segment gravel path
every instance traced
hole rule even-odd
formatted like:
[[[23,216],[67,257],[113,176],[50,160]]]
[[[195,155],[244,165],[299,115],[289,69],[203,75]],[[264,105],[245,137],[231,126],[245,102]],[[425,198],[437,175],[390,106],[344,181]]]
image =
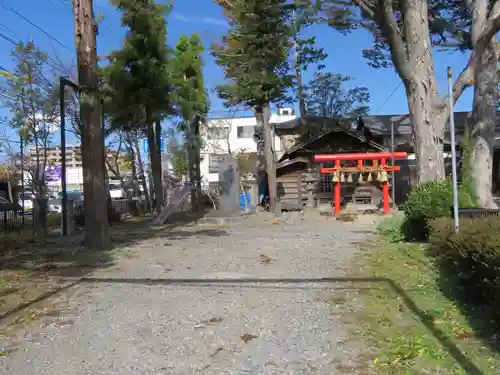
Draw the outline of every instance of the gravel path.
[[[352,373],[346,370],[356,355],[356,350],[345,345],[346,333],[335,315],[342,313],[342,307],[332,302],[332,290],[348,288],[344,283],[313,283],[302,280],[309,278],[334,277],[343,275],[342,263],[356,252],[356,244],[374,228],[373,224],[346,224],[322,218],[291,219],[287,222],[276,225],[248,220],[245,225],[233,225],[228,228],[191,227],[172,230],[167,238],[159,236],[146,240],[132,249],[138,255],[122,259],[116,267],[94,274],[100,278],[176,278],[233,279],[226,283],[198,283],[182,285],[98,282],[79,286],[67,295],[67,310],[60,317],[35,322],[15,350],[0,360],[0,374],[49,375],[147,375],[173,374],[177,375],[282,374],[309,374],[332,375]],[[292,283],[247,283],[244,278],[278,278],[297,279]]]

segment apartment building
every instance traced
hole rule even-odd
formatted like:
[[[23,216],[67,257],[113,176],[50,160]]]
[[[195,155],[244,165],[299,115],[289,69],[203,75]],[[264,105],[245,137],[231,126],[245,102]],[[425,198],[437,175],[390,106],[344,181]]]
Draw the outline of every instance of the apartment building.
[[[252,116],[246,117],[228,117],[209,119],[200,132],[202,137],[204,147],[201,151],[201,162],[200,167],[203,182],[208,183],[213,182],[217,182],[219,178],[219,172],[218,165],[220,155],[227,154],[231,154],[235,156],[241,153],[251,155],[257,153],[257,145],[255,137],[257,124],[256,118]],[[270,120],[273,124],[292,120],[296,118],[295,111],[291,108],[280,108],[277,113],[272,114]],[[283,148],[279,137],[273,136],[273,145],[277,158],[282,154]]]
[[[81,147],[78,145],[67,145],[65,154],[66,164],[68,168],[81,168],[82,164]],[[45,153],[47,157],[47,165],[61,165],[62,159],[62,149],[58,146],[53,146],[55,147],[50,147],[44,150],[44,149],[39,148],[39,157],[43,160]],[[35,146],[28,146],[28,157],[31,162],[35,162],[37,155],[37,151]]]

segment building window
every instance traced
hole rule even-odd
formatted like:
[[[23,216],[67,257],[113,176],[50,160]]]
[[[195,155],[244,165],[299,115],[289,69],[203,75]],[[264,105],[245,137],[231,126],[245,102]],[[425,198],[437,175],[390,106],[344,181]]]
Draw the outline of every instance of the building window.
[[[237,137],[240,138],[253,138],[253,137],[256,132],[256,126],[238,126],[237,129]]]
[[[208,128],[207,129],[207,139],[210,140],[223,140],[228,138],[229,137],[230,129],[227,127],[210,127]]]
[[[214,154],[210,154],[209,157],[209,173],[218,173],[219,171],[219,164],[221,160],[221,155]]]
[[[319,192],[322,193],[331,193],[332,191],[332,174],[319,174]],[[328,162],[326,163],[322,163],[320,164],[320,168],[330,168],[334,167],[334,163],[332,162]]]

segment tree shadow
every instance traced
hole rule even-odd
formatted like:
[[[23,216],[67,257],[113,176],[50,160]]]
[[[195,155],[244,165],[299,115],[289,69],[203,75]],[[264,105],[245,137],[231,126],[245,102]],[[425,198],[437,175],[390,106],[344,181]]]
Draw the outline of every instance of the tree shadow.
[[[430,246],[427,250],[438,270],[438,284],[440,289],[447,298],[455,303],[461,312],[466,318],[476,337],[496,352],[500,352],[500,302],[498,294],[498,288],[494,288],[484,280],[477,280],[473,281],[466,277],[468,272],[463,270],[465,266],[447,256],[439,253],[439,249],[435,246]]]
[[[47,276],[59,278],[77,278],[86,275],[95,270],[108,268],[115,265],[117,256],[116,250],[126,247],[132,247],[144,241],[154,238],[163,238],[167,241],[181,240],[188,237],[217,237],[228,235],[226,230],[204,229],[182,230],[178,228],[194,227],[197,221],[207,213],[203,212],[194,214],[181,212],[174,214],[166,225],[155,227],[151,225],[153,218],[144,218],[140,220],[132,220],[110,225],[110,232],[112,243],[112,248],[104,250],[94,250],[86,248],[83,242],[84,230],[77,231],[69,236],[51,235],[43,240],[25,244],[20,248],[7,254],[0,255],[0,272],[11,271],[19,271],[28,272],[31,278],[47,278]],[[166,242],[164,246],[169,246]]]
[[[435,321],[434,317],[421,310],[403,288],[391,279],[380,277],[345,277],[323,278],[264,278],[208,279],[144,278],[106,278],[82,277],[76,282],[61,289],[62,290],[78,284],[93,284],[97,283],[112,284],[160,285],[190,287],[200,288],[205,287],[255,288],[270,287],[280,290],[284,287],[292,288],[296,287],[314,290],[312,286],[299,284],[347,284],[351,286],[355,284],[370,284],[374,285],[381,284],[387,286],[400,297],[406,306],[438,341],[463,370],[468,375],[485,375],[456,345],[451,338],[439,328]],[[32,302],[6,314],[0,315],[0,321],[33,304]],[[56,291],[39,298],[36,302],[52,296],[59,291]],[[332,285],[324,287],[332,290]]]

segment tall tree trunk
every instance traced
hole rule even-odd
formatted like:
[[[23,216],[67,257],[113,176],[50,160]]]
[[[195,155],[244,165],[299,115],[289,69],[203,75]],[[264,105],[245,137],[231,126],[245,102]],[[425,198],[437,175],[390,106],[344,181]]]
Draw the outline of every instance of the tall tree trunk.
[[[138,176],[137,169],[135,150],[132,143],[131,137],[127,135],[126,138],[128,144],[128,148],[131,155],[132,162],[131,167],[133,186],[133,194],[128,189],[126,190],[127,196],[129,203],[133,210],[133,215],[136,216],[140,215],[140,211],[139,206],[137,201],[133,199],[134,196],[140,199],[141,196],[139,186],[139,180]]]
[[[196,116],[189,125],[187,141],[188,145],[187,149],[188,153],[189,177],[190,182],[193,188],[191,192],[191,209],[193,213],[199,212],[200,208],[201,175],[200,168],[200,143],[199,134],[200,120],[199,116]]]
[[[435,96],[429,94],[425,84],[417,83],[407,83],[407,92],[409,111],[413,132],[414,151],[416,154],[418,183],[422,183],[445,178],[445,173],[443,149],[444,127],[444,122],[440,121],[436,111],[434,110]]]
[[[264,132],[264,108],[261,106],[256,106],[254,109],[254,114],[255,112],[257,127],[256,125],[256,130],[257,140],[256,138],[257,146],[256,171],[256,181],[259,188],[265,179],[266,181],[266,162],[264,142],[263,134]]]
[[[109,248],[111,244],[108,228],[108,221],[105,183],[104,152],[104,134],[101,124],[101,114],[97,92],[98,86],[96,40],[97,25],[94,19],[92,0],[73,0],[73,5],[75,29],[75,42],[76,46],[79,84],[82,90],[80,97],[80,114],[82,125],[82,156],[84,187],[84,203],[86,230],[84,241],[86,246],[97,249]]]
[[[149,170],[150,174],[150,191],[153,197],[155,211],[158,213],[161,212],[162,206],[160,205],[161,201],[162,190],[161,175],[161,160],[158,160],[158,153],[159,151],[157,145],[154,126],[152,124],[148,126],[148,134],[147,132],[149,146],[150,166]]]
[[[155,160],[156,171],[153,167],[153,176],[155,183],[156,209],[158,213],[163,209],[164,203],[164,197],[163,174],[162,165],[161,161],[162,157],[161,153],[162,145],[162,141],[161,122],[156,120],[155,125],[155,141],[156,145]]]
[[[137,181],[142,187],[144,194],[148,211],[152,211],[152,203],[150,195],[148,190],[144,168],[144,164],[140,152],[139,142],[137,136],[134,136],[132,141],[134,157],[134,162],[136,166],[137,170]],[[137,196],[141,196],[140,194]]]
[[[297,59],[295,63],[295,67],[297,80],[297,92],[298,96],[299,104],[300,117],[304,118],[306,115],[306,105],[304,93],[303,81],[302,70],[300,64]]]
[[[489,40],[484,52],[479,57],[474,73],[473,127],[471,133],[472,155],[472,165],[481,166],[472,169],[472,179],[475,183],[475,193],[479,201],[480,206],[486,208],[492,208],[496,207],[492,197],[493,160],[495,136],[496,112],[498,104],[498,83],[497,68],[498,60],[496,49],[497,36],[496,35]],[[472,16],[471,39],[473,46],[476,46],[487,27],[489,2],[485,0],[479,0],[469,3]],[[499,12],[496,8],[492,13]]]
[[[270,209],[276,216],[281,215],[281,207],[277,187],[277,182],[275,162],[275,156],[273,146],[273,133],[272,126],[270,122],[270,109],[268,104],[263,107],[263,127],[264,149],[266,165],[266,170],[268,178],[269,191]]]
[[[196,158],[195,165],[196,189],[197,201],[197,209],[199,212],[202,208],[200,206],[201,190],[202,189],[201,182],[201,149],[200,151],[201,144],[200,131],[201,121],[205,121],[198,116],[195,117],[196,125],[194,130],[195,140],[195,154]]]
[[[445,178],[445,172],[443,152],[444,124],[446,120],[437,121],[437,110],[436,106],[439,100],[439,96],[429,32],[427,2],[404,1],[405,5],[404,12],[404,17],[408,62],[405,68],[411,70],[403,79],[405,84],[408,100],[409,112],[412,124],[415,151],[417,158],[417,166],[418,182],[422,183],[433,180]]]

